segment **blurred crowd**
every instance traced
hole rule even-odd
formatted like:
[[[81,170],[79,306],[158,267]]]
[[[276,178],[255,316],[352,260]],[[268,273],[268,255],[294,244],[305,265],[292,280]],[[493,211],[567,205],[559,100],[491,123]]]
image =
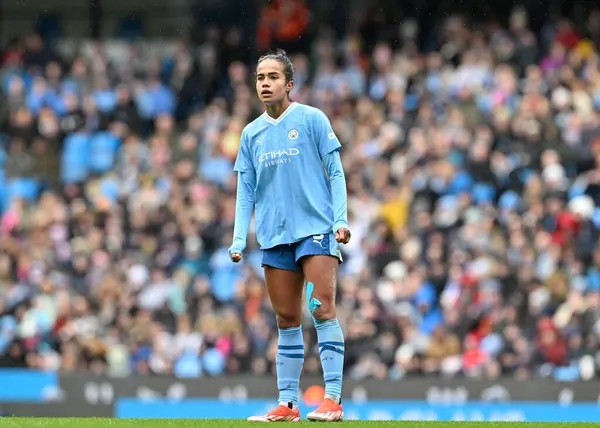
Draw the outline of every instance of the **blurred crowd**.
[[[567,20],[555,21],[536,33],[529,29],[527,13],[517,10],[506,29],[492,23],[474,24],[457,15],[447,17],[427,50],[417,43],[420,27],[409,19],[391,33],[377,34],[376,14],[342,40],[322,31],[306,49],[294,52],[295,80],[293,99],[326,111],[340,139],[348,189],[352,242],[345,247],[338,285],[338,316],[346,334],[346,371],[349,378],[401,379],[406,376],[440,375],[490,378],[550,376],[563,380],[591,379],[600,367],[600,210],[600,85],[600,12],[591,12],[585,26],[577,29]],[[134,41],[120,54],[109,55],[103,43],[66,56],[36,35],[10,42],[2,54],[0,109],[1,152],[0,199],[0,365],[69,372],[84,371],[122,375],[133,373],[190,377],[246,372],[261,374],[274,372],[277,327],[264,287],[260,256],[252,230],[244,264],[231,264],[227,251],[232,238],[236,180],[233,169],[242,127],[262,112],[253,90],[254,55],[240,32],[210,29],[200,46],[178,41],[169,55],[154,56]],[[306,373],[320,373],[315,332],[306,316]]]

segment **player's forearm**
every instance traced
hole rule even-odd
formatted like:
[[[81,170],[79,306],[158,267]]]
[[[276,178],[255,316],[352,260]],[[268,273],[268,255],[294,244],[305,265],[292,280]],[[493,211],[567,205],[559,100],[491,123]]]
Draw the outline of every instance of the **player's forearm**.
[[[329,177],[332,192],[334,219],[334,224],[333,231],[336,231],[341,228],[348,228],[347,211],[347,197],[346,182],[339,152],[337,150],[327,154],[324,158],[324,164]]]
[[[254,188],[254,172],[243,172],[238,174],[238,181],[235,218],[233,243],[230,250],[231,254],[235,252],[239,253],[243,252],[246,246],[246,242],[251,218],[255,203]]]

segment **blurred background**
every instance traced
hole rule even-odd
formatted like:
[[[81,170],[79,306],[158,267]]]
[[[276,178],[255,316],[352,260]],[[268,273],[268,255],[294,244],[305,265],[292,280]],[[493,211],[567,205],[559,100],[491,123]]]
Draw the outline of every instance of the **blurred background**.
[[[353,241],[345,247],[337,291],[338,315],[346,336],[345,411],[349,419],[599,420],[600,368],[600,117],[600,11],[587,1],[517,2],[354,0],[129,0],[0,0],[0,385],[0,411],[10,416],[247,417],[275,400],[276,323],[264,287],[259,251],[252,231],[244,265],[231,264],[227,251],[232,238],[236,179],[232,170],[242,128],[263,111],[254,94],[253,75],[257,57],[271,47],[282,47],[292,54],[296,69],[293,99],[325,110],[342,143]],[[306,317],[303,405],[317,405],[323,393],[314,329]]]

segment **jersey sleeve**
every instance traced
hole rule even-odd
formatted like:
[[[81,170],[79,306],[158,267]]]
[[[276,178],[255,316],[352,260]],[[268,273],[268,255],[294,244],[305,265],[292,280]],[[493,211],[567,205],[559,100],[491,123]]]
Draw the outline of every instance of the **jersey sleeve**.
[[[234,253],[242,253],[246,247],[248,231],[255,203],[255,192],[256,180],[255,171],[251,169],[247,171],[238,173],[238,181],[235,216],[234,229],[234,235],[232,244],[229,250],[230,255]]]
[[[312,129],[316,144],[321,158],[334,151],[339,149],[341,145],[335,133],[327,116],[321,110],[317,110],[312,116]]]
[[[333,152],[328,154],[323,158],[323,162],[329,177],[331,187],[334,216],[334,225],[332,230],[335,234],[340,228],[348,228],[347,207],[347,196],[346,183],[343,168],[341,161],[340,155],[338,151]]]
[[[240,140],[240,145],[234,166],[234,171],[239,172],[246,172],[254,169],[251,158],[250,153],[247,134],[243,131]]]

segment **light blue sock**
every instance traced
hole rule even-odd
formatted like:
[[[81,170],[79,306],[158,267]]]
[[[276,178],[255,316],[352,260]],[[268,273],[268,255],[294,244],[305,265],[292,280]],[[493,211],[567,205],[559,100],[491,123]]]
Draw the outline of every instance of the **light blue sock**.
[[[325,387],[325,397],[333,400],[339,403],[341,398],[344,361],[344,338],[342,329],[337,319],[333,319],[315,324],[317,332],[319,352],[322,364]]]
[[[299,391],[299,381],[304,361],[304,345],[301,326],[284,329],[279,329],[278,344],[278,350],[276,358],[279,395],[279,403],[293,403],[297,406]]]

